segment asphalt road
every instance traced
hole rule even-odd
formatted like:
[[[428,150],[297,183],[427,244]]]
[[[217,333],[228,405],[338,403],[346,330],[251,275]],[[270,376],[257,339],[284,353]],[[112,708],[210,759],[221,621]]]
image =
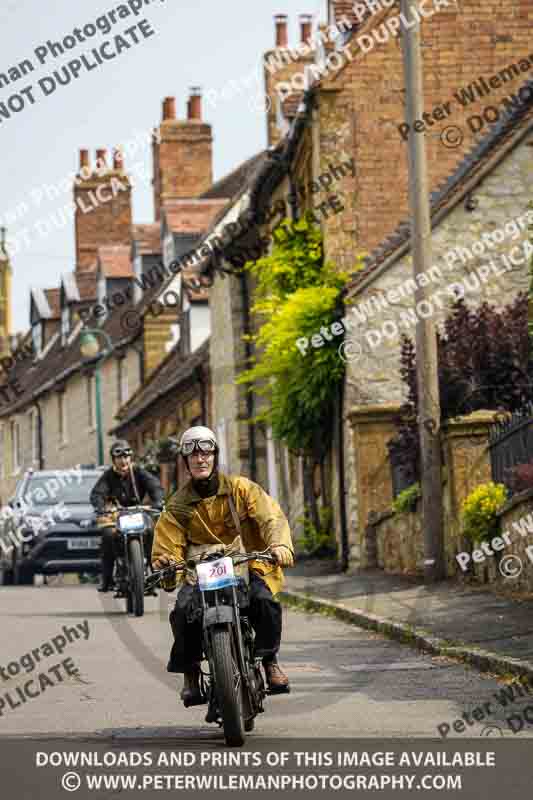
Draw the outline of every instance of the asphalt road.
[[[168,604],[174,596],[163,594],[147,601],[147,614],[139,620],[125,615],[122,601],[98,594],[94,586],[48,586],[0,588],[0,736],[30,735],[136,738],[221,738],[218,727],[204,724],[205,706],[186,710],[177,699],[182,680],[165,672],[170,643]],[[254,737],[439,737],[437,729],[490,702],[481,721],[465,725],[465,732],[452,734],[460,738],[483,735],[514,736],[505,719],[530,703],[532,724],[525,723],[520,736],[533,735],[533,697],[515,701],[506,710],[493,697],[502,690],[502,683],[450,660],[422,655],[411,648],[326,617],[284,610],[284,640],[280,660],[291,680],[292,694],[266,699],[266,713],[258,718]],[[69,633],[69,643],[63,626],[76,630]],[[25,685],[34,697],[27,699]],[[77,668],[80,676],[67,674]]]

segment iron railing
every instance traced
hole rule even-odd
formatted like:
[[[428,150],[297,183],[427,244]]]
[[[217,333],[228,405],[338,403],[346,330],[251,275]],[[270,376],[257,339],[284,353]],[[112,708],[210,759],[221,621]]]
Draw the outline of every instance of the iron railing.
[[[512,495],[512,487],[509,483],[509,470],[518,465],[533,462],[533,403],[529,403],[522,408],[510,414],[502,414],[500,419],[492,425],[489,434],[489,445],[491,462],[492,480],[497,483],[504,483]]]

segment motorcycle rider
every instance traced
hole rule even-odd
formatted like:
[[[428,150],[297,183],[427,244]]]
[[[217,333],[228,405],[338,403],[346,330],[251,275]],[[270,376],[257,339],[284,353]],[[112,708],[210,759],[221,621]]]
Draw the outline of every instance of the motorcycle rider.
[[[250,561],[249,617],[256,634],[256,655],[261,656],[268,685],[272,692],[290,692],[288,679],[277,662],[282,630],[282,607],[273,597],[281,588],[283,580],[282,566],[289,567],[294,565],[294,551],[288,522],[278,504],[259,486],[243,476],[229,476],[219,471],[218,460],[219,449],[215,434],[209,428],[197,426],[188,429],[181,438],[180,450],[191,479],[170,498],[155,528],[152,555],[153,569],[160,569],[172,562],[183,563],[204,547],[219,550],[221,545],[227,546],[238,541],[240,550],[248,552],[270,549],[277,566],[259,561]],[[187,622],[187,614],[198,602],[199,592],[197,584],[184,583],[183,572],[176,579],[163,582],[163,589],[174,591],[178,580],[182,584],[169,619],[175,639],[166,671],[184,674],[184,686],[180,696],[186,706],[199,704],[203,701],[199,683],[202,654],[202,629],[200,621]]]
[[[110,451],[112,467],[104,472],[91,491],[90,501],[99,516],[104,516],[113,504],[124,507],[141,505],[144,497],[148,495],[153,506],[162,509],[164,493],[158,479],[142,468],[133,464],[133,451],[126,440],[117,440],[112,445]],[[98,591],[106,592],[113,588],[113,571],[115,556],[113,540],[114,528],[107,527],[102,529],[101,547],[102,581]]]

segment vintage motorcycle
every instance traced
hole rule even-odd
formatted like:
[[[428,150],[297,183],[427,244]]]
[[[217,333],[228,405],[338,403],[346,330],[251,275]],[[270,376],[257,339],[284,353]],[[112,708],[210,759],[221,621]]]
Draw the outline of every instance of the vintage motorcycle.
[[[191,612],[202,619],[204,657],[208,663],[208,672],[201,671],[200,683],[204,701],[208,703],[206,722],[218,723],[223,728],[226,744],[230,746],[243,746],[245,739],[245,733],[253,730],[255,717],[264,711],[263,700],[267,694],[261,670],[262,658],[256,656],[254,650],[255,635],[248,617],[248,576],[247,561],[256,560],[276,563],[268,551],[245,554],[241,552],[228,557],[220,553],[212,553],[196,563],[191,561],[184,565],[172,564],[154,573],[147,581],[149,586],[159,585],[161,581],[187,568],[195,570],[198,580],[201,607]],[[245,565],[245,578],[236,576],[233,568],[238,565]]]
[[[152,574],[150,563],[150,555],[146,546],[149,541],[149,535],[153,530],[152,518],[157,518],[162,510],[140,505],[125,508],[118,506],[110,514],[111,520],[105,527],[115,527],[114,541],[115,561],[113,578],[116,592],[115,597],[126,599],[126,610],[128,614],[132,613],[137,617],[144,616],[144,596],[154,595],[154,587],[146,585],[146,578]]]

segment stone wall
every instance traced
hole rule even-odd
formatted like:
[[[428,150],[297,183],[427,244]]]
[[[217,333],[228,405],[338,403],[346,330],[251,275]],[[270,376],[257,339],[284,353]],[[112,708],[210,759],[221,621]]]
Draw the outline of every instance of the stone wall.
[[[477,485],[491,481],[490,455],[488,445],[489,426],[494,421],[495,411],[478,411],[468,416],[450,420],[443,427],[443,509],[444,543],[447,575],[460,574],[460,569],[455,557],[458,552],[468,549],[468,545],[461,535],[461,508],[466,497]],[[424,545],[422,521],[422,503],[419,499],[413,511],[394,514],[389,511],[376,515],[382,509],[372,508],[371,524],[375,531],[365,529],[366,538],[376,536],[378,556],[378,565],[389,572],[423,573],[423,561]]]
[[[412,512],[408,512],[396,514],[389,512],[379,515],[379,520],[375,524],[377,552],[377,566],[387,572],[396,574],[417,575],[423,574],[424,546],[422,531],[421,502],[418,501],[416,509]]]
[[[399,413],[399,406],[389,404],[381,406],[357,406],[351,409],[348,414],[352,431],[352,451],[354,455],[352,470],[348,472],[347,488],[355,498],[355,516],[353,503],[350,507],[350,544],[351,558],[365,566],[365,553],[362,547],[364,534],[370,513],[379,513],[389,509],[392,502],[392,485],[387,446],[388,441],[392,438],[395,432],[394,418]]]
[[[478,307],[484,300],[499,308],[511,302],[519,292],[527,291],[529,278],[524,247],[527,237],[528,220],[533,216],[527,211],[531,196],[530,175],[533,168],[533,149],[524,141],[487,177],[474,193],[472,198],[477,204],[475,210],[467,211],[461,203],[440,224],[432,233],[432,266],[426,287],[431,307],[422,309],[423,313],[432,312],[432,317],[438,325],[449,315],[455,291],[447,288],[454,284],[466,286],[465,301],[471,307]],[[363,351],[360,359],[348,362],[348,380],[352,402],[367,403],[401,401],[405,394],[405,387],[400,378],[399,370],[401,333],[414,339],[416,316],[413,320],[415,306],[411,254],[399,259],[355,296],[346,316],[355,329],[360,328],[357,337]],[[486,235],[498,230],[504,241],[488,243]],[[484,283],[477,273],[486,270],[487,279]],[[464,249],[456,257],[450,252],[459,247]],[[480,255],[474,254],[473,245],[479,250],[484,249]]]

